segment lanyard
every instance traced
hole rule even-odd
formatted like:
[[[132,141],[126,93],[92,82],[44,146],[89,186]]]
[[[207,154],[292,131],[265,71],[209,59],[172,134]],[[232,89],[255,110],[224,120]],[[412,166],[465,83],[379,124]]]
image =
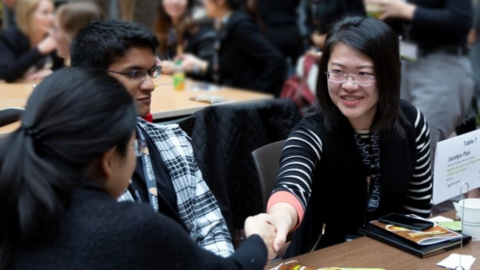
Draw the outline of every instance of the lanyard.
[[[364,140],[358,132],[355,132],[355,138],[358,144],[359,142],[362,143],[360,150],[360,153],[362,157],[366,171],[367,177],[366,182],[366,187],[367,197],[365,218],[369,220],[368,216],[376,210],[378,209],[380,201],[381,195],[380,172],[380,160],[379,143],[379,139],[377,131],[372,131],[369,137],[369,141]],[[371,146],[367,146],[368,143]]]
[[[158,192],[156,178],[153,169],[152,163],[150,158],[149,151],[144,151],[141,157],[143,162],[142,166],[144,171],[145,179],[147,186],[147,191],[149,198],[150,204],[155,212],[159,212],[158,196]],[[143,132],[139,126],[137,129],[137,133],[141,140],[146,142]],[[148,143],[145,148],[148,150]]]

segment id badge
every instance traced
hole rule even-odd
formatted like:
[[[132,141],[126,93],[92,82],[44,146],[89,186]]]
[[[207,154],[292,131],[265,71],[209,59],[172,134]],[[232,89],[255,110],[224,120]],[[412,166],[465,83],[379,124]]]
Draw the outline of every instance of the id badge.
[[[415,62],[418,58],[418,48],[417,44],[407,42],[403,41],[400,40],[400,57],[409,61]]]

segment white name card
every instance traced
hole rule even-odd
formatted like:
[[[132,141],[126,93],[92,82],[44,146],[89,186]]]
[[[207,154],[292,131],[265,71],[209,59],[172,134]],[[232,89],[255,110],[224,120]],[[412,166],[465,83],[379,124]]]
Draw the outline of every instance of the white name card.
[[[469,183],[469,190],[480,187],[480,129],[469,133],[454,137],[450,139],[438,142],[435,155],[434,177],[433,200],[433,204],[437,204],[444,201],[459,195],[463,183]],[[466,188],[461,191],[466,192]]]

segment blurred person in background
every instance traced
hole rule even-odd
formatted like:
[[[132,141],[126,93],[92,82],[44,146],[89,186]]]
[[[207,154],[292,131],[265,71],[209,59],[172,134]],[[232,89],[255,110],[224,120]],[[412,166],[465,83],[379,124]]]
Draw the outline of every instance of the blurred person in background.
[[[134,17],[136,0],[118,0],[120,8],[121,18],[124,21],[133,21]]]
[[[476,84],[475,89],[475,94],[477,102],[477,111],[480,106],[480,3],[478,0],[474,0],[474,20],[473,27],[469,34],[468,40],[468,44],[470,48],[470,56],[475,83]]]
[[[297,10],[301,0],[260,0],[257,2],[259,14],[266,32],[267,37],[289,62],[289,64],[294,66],[299,58],[305,51],[298,23],[298,17]]]
[[[160,0],[160,4],[158,8],[157,15],[154,27],[155,31],[160,43],[159,51],[160,55],[162,69],[162,73],[167,74],[173,74],[176,68],[175,60],[176,56],[184,53],[193,55],[205,61],[211,61],[215,53],[213,45],[214,45],[216,33],[211,21],[205,20],[207,18],[197,18],[196,13],[196,6],[193,0]],[[199,79],[204,79],[204,74],[199,69],[193,68],[183,70],[190,76]]]
[[[69,65],[70,51],[70,45],[80,29],[92,22],[102,19],[102,11],[94,2],[69,2],[59,7],[56,14],[53,35],[57,43],[57,50],[58,56],[64,59],[67,65]]]
[[[260,27],[254,0],[204,0],[207,16],[216,20],[217,26],[217,35],[214,47],[216,52],[212,60],[208,61],[203,60],[191,54],[184,54],[179,57],[183,60],[182,64],[186,70],[197,70],[217,83],[223,85],[269,93],[278,96],[285,80],[286,68],[286,63],[278,49],[267,39]]]
[[[430,154],[432,161],[432,171],[435,163],[435,151],[437,143],[450,137],[458,125],[462,123],[464,117],[471,105],[474,88],[474,84],[470,60],[468,57],[467,36],[472,26],[473,11],[472,0],[448,0],[444,1],[432,0],[413,0],[406,2],[399,0],[365,0],[366,4],[378,5],[380,11],[379,18],[389,23],[401,37],[401,45],[400,54],[403,59],[402,72],[402,98],[417,106],[424,114],[430,126]],[[432,207],[432,213],[436,215],[454,209],[451,201],[446,201]],[[461,197],[454,197],[453,201],[458,201]]]
[[[444,1],[432,0],[413,0],[406,2],[399,0],[365,0],[366,4],[379,5],[381,12],[380,19],[385,20],[401,35],[401,55],[404,59],[402,67],[402,99],[409,101],[420,109],[425,115],[429,124],[431,133],[431,156],[433,161],[435,157],[435,150],[437,142],[447,139],[455,130],[456,126],[460,124],[471,103],[474,87],[471,64],[468,57],[467,36],[472,26],[472,0],[448,0]]]
[[[63,62],[56,54],[57,43],[51,33],[54,20],[54,4],[52,0],[18,0],[16,7],[16,27],[11,27],[0,34],[0,79],[4,79],[8,82],[12,82],[20,79],[33,80],[41,79],[51,73],[52,69],[56,69],[63,66]]]
[[[15,14],[14,10],[16,5],[17,0],[3,0],[3,8],[6,9],[6,13],[8,18],[8,22],[7,20],[6,22],[4,17],[2,23],[8,27],[5,28],[15,25]]]
[[[470,55],[475,83],[475,87],[476,107],[477,119],[479,118],[478,111],[480,107],[479,103],[480,99],[480,39],[480,3],[478,0],[474,0],[474,21],[473,28],[470,32],[469,36],[468,43],[470,47]],[[467,197],[474,198],[480,198],[480,189],[476,189],[469,192]]]
[[[348,15],[355,16],[361,16],[365,15],[365,9],[362,0],[306,0],[305,4],[307,19],[307,27],[311,40],[311,42],[316,48],[323,49],[327,33],[331,25],[337,21]]]
[[[39,84],[28,101],[20,128],[10,134],[0,146],[0,270],[100,269],[140,269],[144,270],[167,269],[209,269],[223,270],[244,269],[263,270],[267,259],[267,246],[271,246],[275,233],[272,226],[261,222],[257,218],[248,218],[244,224],[249,237],[232,257],[224,259],[197,246],[180,226],[167,216],[153,212],[147,205],[137,203],[116,201],[128,186],[136,164],[136,157],[146,155],[142,140],[136,137],[135,129],[137,114],[133,98],[119,82],[104,70],[69,68],[55,73]]]

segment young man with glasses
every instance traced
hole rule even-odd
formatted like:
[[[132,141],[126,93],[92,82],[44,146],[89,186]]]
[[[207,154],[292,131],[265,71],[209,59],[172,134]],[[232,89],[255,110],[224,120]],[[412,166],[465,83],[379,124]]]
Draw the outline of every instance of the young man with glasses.
[[[139,117],[137,125],[137,134],[140,140],[144,142],[146,146],[141,156],[137,158],[137,166],[132,179],[132,183],[122,198],[130,199],[150,204],[153,210],[164,214],[170,217],[183,227],[189,234],[191,239],[207,250],[224,257],[230,256],[233,252],[230,235],[215,198],[204,181],[195,161],[189,140],[183,131],[177,126],[159,126],[151,124]],[[95,67],[107,70],[125,86],[136,102],[139,116],[143,117],[149,114],[152,95],[155,87],[152,79],[157,77],[161,70],[154,52],[158,46],[157,38],[150,32],[135,23],[106,20],[92,23],[79,32],[71,47],[71,65],[79,67]]]

